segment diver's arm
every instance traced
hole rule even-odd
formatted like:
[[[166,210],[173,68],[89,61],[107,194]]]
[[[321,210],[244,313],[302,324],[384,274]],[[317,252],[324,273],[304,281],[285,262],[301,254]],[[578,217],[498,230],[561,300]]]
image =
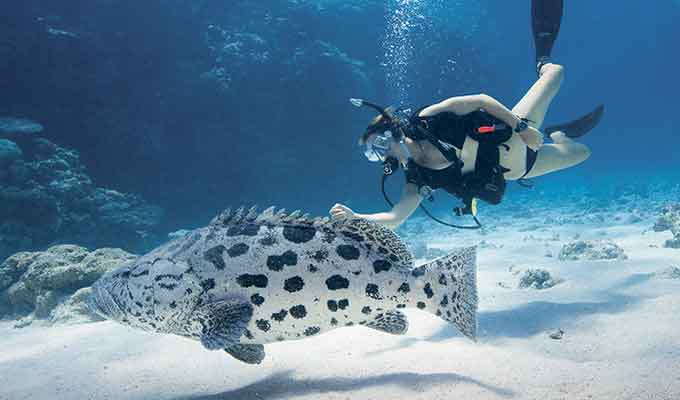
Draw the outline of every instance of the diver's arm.
[[[336,219],[347,218],[362,218],[385,226],[391,229],[395,229],[400,225],[413,213],[420,203],[421,199],[416,185],[407,183],[404,188],[403,194],[398,203],[394,205],[390,211],[380,213],[368,214],[363,214],[355,213],[346,206],[339,204],[334,205],[330,211],[331,216]]]
[[[423,109],[419,115],[422,117],[432,116],[444,112],[452,112],[458,115],[465,115],[478,110],[482,109],[499,119],[514,129],[522,120],[501,103],[492,97],[485,94],[479,94],[473,95],[452,97],[441,102]]]
[[[419,205],[422,199],[418,192],[417,186],[411,183],[407,183],[404,188],[402,195],[399,201],[394,205],[390,211],[386,212],[370,214],[355,214],[358,218],[363,218],[382,225],[394,230],[398,228],[416,209]]]

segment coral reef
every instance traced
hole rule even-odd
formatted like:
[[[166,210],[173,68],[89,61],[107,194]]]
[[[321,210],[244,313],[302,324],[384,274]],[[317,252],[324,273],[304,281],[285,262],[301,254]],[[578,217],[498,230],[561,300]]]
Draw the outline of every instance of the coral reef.
[[[664,247],[669,248],[680,249],[680,204],[676,203],[664,205],[661,210],[661,214],[658,218],[653,228],[654,231],[660,232],[670,230],[674,237],[665,241]]]
[[[49,319],[55,322],[89,321],[98,318],[90,314],[84,303],[87,291],[82,289],[88,287],[107,271],[134,260],[136,256],[120,249],[106,248],[90,251],[83,247],[72,245],[59,245],[42,252],[20,252],[8,258],[0,266],[0,317],[26,317],[40,319]]]
[[[672,266],[665,269],[658,271],[654,274],[656,278],[665,279],[675,279],[680,280],[680,267],[676,266]]]
[[[552,287],[561,282],[561,279],[552,277],[549,271],[542,269],[528,269],[521,273],[519,280],[518,287],[522,289],[532,288],[533,289],[547,289]]]
[[[57,243],[75,243],[93,248],[104,247],[121,247],[134,252],[141,252],[147,250],[160,242],[159,236],[153,231],[160,221],[162,213],[160,208],[150,205],[137,196],[96,187],[86,172],[77,152],[65,149],[43,138],[16,141],[21,147],[8,140],[0,139],[0,261],[17,251],[38,250]]]
[[[613,242],[608,240],[578,240],[564,245],[559,254],[559,260],[611,260],[615,259],[620,260],[625,260],[627,257],[622,248]]]
[[[10,117],[0,117],[0,136],[30,135],[40,133],[44,129],[42,125],[34,121],[26,119]]]

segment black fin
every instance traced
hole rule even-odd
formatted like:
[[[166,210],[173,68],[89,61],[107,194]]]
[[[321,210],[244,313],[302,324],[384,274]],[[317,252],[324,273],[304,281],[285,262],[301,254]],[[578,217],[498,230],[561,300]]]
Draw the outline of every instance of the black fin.
[[[598,105],[593,111],[573,121],[566,123],[552,126],[545,128],[544,133],[550,134],[556,131],[561,131],[565,133],[568,138],[577,138],[583,136],[595,127],[601,121],[604,111],[604,105]]]
[[[551,52],[559,32],[563,13],[563,0],[532,0],[532,26],[536,55],[537,68],[539,72],[542,65],[550,61]]]
[[[244,362],[248,364],[260,364],[264,360],[265,356],[264,346],[260,344],[238,344],[225,348],[225,351],[236,359],[240,361]]]
[[[206,304],[200,306],[193,311],[192,315],[197,327],[200,327],[200,340],[204,347],[209,350],[217,350],[226,348],[238,344],[240,338],[252,316],[253,310],[252,305],[248,302],[238,299],[228,299]]]
[[[406,316],[399,311],[389,311],[377,315],[374,320],[366,324],[365,326],[383,332],[396,335],[401,335],[406,333],[409,325]]]

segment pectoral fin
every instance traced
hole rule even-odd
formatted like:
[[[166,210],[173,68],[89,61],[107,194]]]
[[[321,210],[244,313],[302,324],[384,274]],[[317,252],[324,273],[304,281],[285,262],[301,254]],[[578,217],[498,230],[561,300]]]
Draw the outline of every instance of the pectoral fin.
[[[199,331],[200,340],[204,347],[209,350],[216,350],[228,348],[239,343],[240,338],[251,318],[253,313],[252,305],[248,302],[241,299],[226,299],[201,305],[192,312],[192,317]]]

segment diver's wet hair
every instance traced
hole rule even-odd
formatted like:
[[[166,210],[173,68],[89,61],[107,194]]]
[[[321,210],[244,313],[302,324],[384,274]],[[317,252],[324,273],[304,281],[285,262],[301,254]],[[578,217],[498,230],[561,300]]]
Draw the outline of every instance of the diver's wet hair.
[[[364,145],[370,136],[377,133],[381,133],[389,129],[390,126],[388,121],[386,119],[382,114],[379,114],[373,118],[368,125],[365,131],[362,135],[359,140],[359,145]],[[391,115],[395,109],[394,107],[390,106],[385,109],[386,112]]]

